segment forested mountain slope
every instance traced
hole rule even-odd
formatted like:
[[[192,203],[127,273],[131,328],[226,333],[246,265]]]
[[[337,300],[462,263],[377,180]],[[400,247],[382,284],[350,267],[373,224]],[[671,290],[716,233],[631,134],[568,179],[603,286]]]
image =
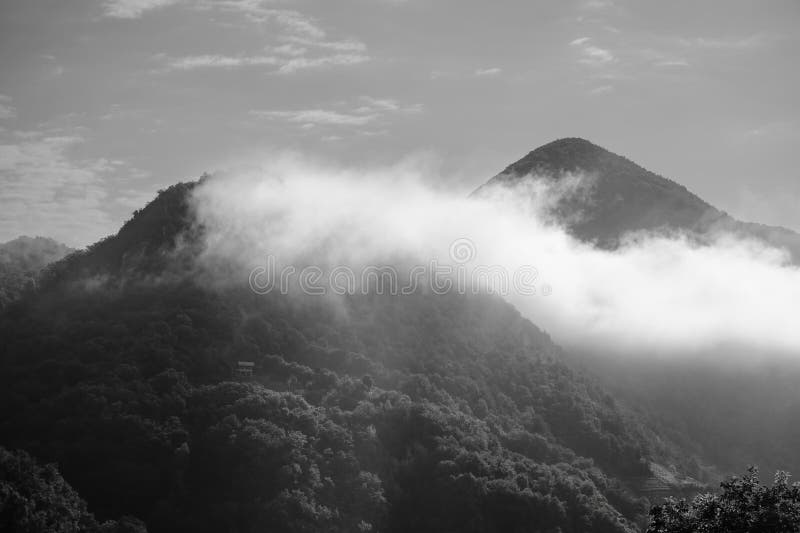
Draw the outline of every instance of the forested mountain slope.
[[[735,473],[748,464],[758,464],[765,473],[781,469],[800,472],[800,431],[796,430],[800,393],[797,386],[800,376],[796,353],[772,353],[763,346],[740,346],[722,342],[719,346],[694,353],[671,353],[665,349],[657,356],[648,352],[618,354],[604,346],[570,354],[575,362],[599,377],[616,398],[644,407],[654,417],[651,422],[722,470]],[[800,261],[800,235],[787,229],[737,221],[674,181],[650,172],[626,158],[580,138],[565,138],[543,145],[503,170],[474,194],[488,194],[494,186],[519,185],[531,176],[550,186],[553,194],[550,214],[554,223],[565,226],[573,236],[613,253],[627,236],[641,231],[665,235],[680,233],[698,244],[712,244],[721,235],[760,242],[788,251],[792,263],[785,268],[796,268]],[[762,305],[771,305],[767,293]],[[759,281],[742,279],[743,285]],[[664,319],[669,321],[669,312],[664,309]]]
[[[553,207],[552,214],[556,221],[567,226],[574,236],[606,248],[615,248],[627,233],[642,231],[668,232],[683,231],[701,240],[711,238],[722,233],[730,233],[741,237],[757,239],[788,251],[794,263],[800,262],[800,235],[785,228],[739,221],[711,205],[679,184],[645,169],[624,157],[613,153],[586,140],[578,138],[563,138],[539,147],[508,167],[477,190],[477,194],[485,193],[495,186],[516,183],[530,175],[556,184],[571,176],[578,176],[583,181],[577,187],[560,193]]]
[[[163,192],[111,237],[52,266],[40,290],[6,309],[0,321],[0,446],[24,449],[43,462],[56,461],[65,479],[80,493],[100,521],[134,514],[152,531],[597,531],[632,532],[643,525],[649,504],[643,489],[652,486],[653,472],[669,472],[667,488],[676,493],[698,488],[686,475],[703,476],[697,462],[669,443],[585,375],[571,368],[550,338],[497,296],[459,295],[352,296],[335,300],[254,294],[244,281],[210,285],[193,259],[203,245],[203,228],[195,223],[190,200],[195,184],[180,184]],[[253,377],[236,378],[238,361],[255,362]]]

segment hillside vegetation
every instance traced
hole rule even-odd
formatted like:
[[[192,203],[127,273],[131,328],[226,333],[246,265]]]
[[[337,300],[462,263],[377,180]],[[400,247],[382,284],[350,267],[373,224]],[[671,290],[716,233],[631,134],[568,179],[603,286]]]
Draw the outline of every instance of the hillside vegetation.
[[[650,502],[642,490],[653,476],[652,464],[666,465],[676,480],[675,493],[697,491],[700,486],[685,475],[702,476],[697,462],[685,457],[594,382],[564,362],[559,347],[499,297],[419,294],[400,297],[362,296],[331,300],[254,294],[244,285],[209,286],[190,261],[202,241],[202,228],[194,227],[189,199],[193,184],[168,188],[113,236],[52,266],[38,292],[8,308],[0,321],[0,368],[0,446],[25,450],[43,462],[57,462],[65,479],[79,492],[99,521],[133,515],[143,520],[150,531],[471,531],[626,532],[644,527]],[[255,362],[254,377],[235,378],[237,361]]]

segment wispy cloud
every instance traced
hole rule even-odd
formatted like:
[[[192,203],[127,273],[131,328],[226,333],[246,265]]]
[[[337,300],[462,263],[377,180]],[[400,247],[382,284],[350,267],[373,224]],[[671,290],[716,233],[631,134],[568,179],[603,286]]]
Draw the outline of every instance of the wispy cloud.
[[[170,69],[185,70],[189,70],[203,68],[227,68],[248,66],[271,65],[278,65],[278,58],[273,56],[234,56],[214,55],[209,54],[205,55],[188,56],[170,59],[168,65]]]
[[[133,19],[141,17],[145,12],[178,4],[184,0],[106,0],[104,5],[105,9],[105,14],[107,17],[124,19]]]
[[[339,51],[362,52],[366,51],[366,45],[362,42],[352,39],[346,39],[337,41],[319,40],[314,40],[297,36],[288,36],[283,38],[289,43],[282,46],[289,46],[296,45],[310,47]]]
[[[665,59],[659,60],[654,62],[653,64],[658,67],[687,67],[691,65],[687,60],[683,59]]]
[[[590,94],[597,95],[605,94],[610,93],[614,91],[614,87],[611,85],[603,85],[594,88],[589,91]]]
[[[588,10],[603,10],[615,7],[615,3],[611,0],[586,0],[579,6],[582,8]]]
[[[271,111],[257,110],[251,111],[252,115],[263,118],[284,120],[294,124],[298,124],[309,127],[319,125],[352,126],[360,126],[368,124],[378,118],[378,114],[355,114],[319,109],[304,109],[306,110],[282,111]]]
[[[302,45],[341,51],[365,51],[365,44],[353,39],[335,40],[327,40],[327,33],[315,19],[296,10],[278,8],[274,6],[281,0],[106,0],[106,15],[115,18],[138,18],[147,12],[169,6],[180,5],[187,9],[241,15],[251,22],[259,24],[273,24],[281,30],[280,39]]]
[[[6,95],[0,94],[0,119],[8,119],[16,117],[16,110],[11,103],[12,99]]]
[[[262,66],[274,67],[275,73],[288,74],[303,70],[363,63],[370,59],[363,42],[352,38],[330,39],[327,33],[315,19],[296,10],[275,8],[276,0],[106,0],[106,16],[117,18],[139,18],[147,12],[174,5],[197,11],[213,11],[217,13],[239,15],[251,23],[273,27],[274,42],[255,53],[230,54],[212,53],[172,57],[165,53],[155,56],[166,64],[161,71]]]
[[[605,78],[633,78],[646,74],[648,67],[660,69],[689,67],[691,63],[687,58],[687,49],[676,46],[674,40],[670,43],[661,38],[659,48],[653,48],[652,39],[639,41],[630,39],[622,40],[617,39],[612,47],[597,45],[591,37],[583,36],[570,41],[569,45],[579,51],[578,63],[592,67],[596,69],[595,78],[601,76]],[[608,36],[605,41],[613,38]]]
[[[216,10],[226,12],[240,13],[257,21],[263,19],[267,12],[271,11],[270,5],[276,2],[273,0],[104,0],[105,16],[112,18],[133,19],[142,17],[148,12],[171,6],[180,5],[187,8],[197,10]]]
[[[346,66],[355,65],[369,61],[369,56],[362,54],[336,54],[331,55],[312,57],[300,57],[292,58],[281,63],[277,71],[282,74],[290,74],[302,70],[338,66]]]
[[[273,67],[274,73],[289,74],[303,70],[360,64],[370,60],[365,43],[352,38],[331,39],[323,28],[312,18],[293,10],[268,8],[265,3],[255,0],[228,0],[220,2],[200,4],[202,9],[214,9],[229,12],[243,13],[248,19],[261,25],[271,25],[274,42],[255,53],[229,54],[202,54],[173,57],[163,54],[156,57],[165,63],[165,70],[187,70],[217,68],[234,68],[260,66]]]
[[[757,48],[765,44],[766,40],[763,35],[757,34],[746,37],[730,39],[710,38],[705,37],[689,38],[678,38],[677,42],[684,47],[726,50],[740,50]]]
[[[392,99],[362,96],[355,102],[350,104],[341,102],[328,109],[317,108],[290,110],[251,110],[250,114],[256,117],[287,122],[308,129],[318,126],[351,127],[366,126],[383,120],[393,115],[401,115],[416,114],[422,111],[422,105],[406,105]]]
[[[591,45],[582,48],[582,53],[583,57],[579,60],[580,63],[592,66],[601,66],[612,62],[616,59],[614,55],[610,50]]]
[[[71,245],[84,246],[111,232],[118,222],[119,213],[127,212],[128,194],[135,194],[137,203],[142,201],[141,192],[129,191],[111,195],[109,191],[109,181],[113,176],[142,174],[120,161],[98,158],[75,158],[72,149],[86,141],[82,136],[52,131],[18,131],[5,134],[0,139],[0,187],[4,193],[0,197],[0,240],[6,240],[21,234],[33,234],[50,236]]]
[[[483,77],[496,76],[502,73],[502,69],[497,67],[493,67],[491,68],[477,69],[474,71],[474,75],[479,77]]]
[[[301,70],[335,66],[343,66],[359,64],[369,60],[369,56],[362,54],[334,54],[309,57],[300,52],[299,54],[291,53],[284,55],[264,55],[242,56],[210,55],[187,56],[167,59],[167,70],[189,70],[215,68],[229,68],[263,66],[269,66],[274,67],[274,72],[282,74],[290,74]]]
[[[608,49],[602,48],[591,43],[592,39],[588,37],[581,37],[569,42],[570,46],[577,48],[580,52],[580,57],[577,61],[582,64],[596,67],[606,65],[616,61],[615,55]]]
[[[402,104],[398,101],[394,99],[384,98],[375,98],[368,96],[361,96],[358,101],[362,104],[355,110],[360,113],[386,113],[415,114],[422,111],[422,104]]]

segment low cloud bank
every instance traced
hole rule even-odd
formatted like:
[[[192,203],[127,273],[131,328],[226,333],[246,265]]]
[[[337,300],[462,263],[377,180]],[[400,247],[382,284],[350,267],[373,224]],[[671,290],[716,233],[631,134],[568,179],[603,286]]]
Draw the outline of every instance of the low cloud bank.
[[[602,251],[572,238],[547,215],[563,193],[585,192],[592,178],[576,175],[555,188],[534,176],[515,186],[486,191],[478,198],[443,190],[435,185],[443,181],[412,164],[373,169],[346,169],[308,163],[298,156],[283,155],[252,170],[220,175],[206,181],[195,193],[196,214],[207,229],[207,249],[203,257],[207,264],[232,261],[242,282],[270,256],[279,268],[316,266],[325,273],[339,266],[358,272],[371,266],[401,266],[404,270],[433,261],[459,275],[480,279],[482,288],[492,285],[482,273],[505,271],[511,281],[515,272],[525,271],[528,291],[514,290],[513,281],[504,296],[526,316],[568,348],[640,355],[688,355],[731,348],[730,353],[800,355],[800,270],[788,264],[785,252],[755,242],[722,235],[709,245],[700,246],[684,236],[637,235],[616,251]],[[471,250],[456,251],[454,243],[466,244]]]

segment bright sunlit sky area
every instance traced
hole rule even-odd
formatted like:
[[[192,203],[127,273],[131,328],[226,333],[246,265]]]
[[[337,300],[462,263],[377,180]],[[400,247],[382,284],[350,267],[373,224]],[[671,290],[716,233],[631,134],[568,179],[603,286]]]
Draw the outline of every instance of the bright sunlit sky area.
[[[84,246],[112,232],[162,187],[270,154],[291,151],[347,167],[383,166],[414,158],[454,194],[465,194],[534,148],[562,136],[584,137],[682,184],[712,204],[741,219],[800,229],[800,178],[795,160],[800,134],[799,3],[795,0],[623,1],[331,0],[35,0],[3,2],[0,6],[0,242],[21,234],[50,236],[73,246]]]

